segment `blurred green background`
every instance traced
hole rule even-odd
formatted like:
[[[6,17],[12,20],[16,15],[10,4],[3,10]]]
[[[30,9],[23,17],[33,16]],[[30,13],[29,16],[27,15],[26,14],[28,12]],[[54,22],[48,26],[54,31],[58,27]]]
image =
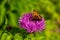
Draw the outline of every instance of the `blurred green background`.
[[[0,40],[60,40],[60,0],[0,0]],[[19,29],[18,21],[19,17],[20,17],[25,13],[32,12],[33,9],[37,10],[40,14],[41,15],[45,18],[46,24],[46,29],[40,33],[39,32],[32,34],[28,34],[24,31],[26,30],[24,30],[20,28]],[[12,29],[9,30],[7,27],[9,27],[7,26],[11,25]]]

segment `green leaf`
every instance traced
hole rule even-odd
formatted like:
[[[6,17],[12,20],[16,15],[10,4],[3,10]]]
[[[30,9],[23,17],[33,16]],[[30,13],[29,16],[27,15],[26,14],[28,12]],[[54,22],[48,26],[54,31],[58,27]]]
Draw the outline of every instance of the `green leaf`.
[[[14,40],[23,40],[22,36],[20,35],[18,34],[20,33],[16,34],[15,33]]]
[[[6,39],[8,35],[7,33],[4,33],[1,38],[1,40],[6,40]]]

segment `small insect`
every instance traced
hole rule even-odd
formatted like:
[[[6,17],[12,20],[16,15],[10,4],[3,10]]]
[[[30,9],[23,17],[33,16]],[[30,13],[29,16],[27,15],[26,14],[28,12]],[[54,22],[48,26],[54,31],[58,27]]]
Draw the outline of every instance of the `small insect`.
[[[34,11],[33,9],[32,17],[33,15],[32,19],[34,20],[38,20],[38,21],[42,19],[42,18],[35,9]]]
[[[8,31],[12,29],[12,26],[11,25],[7,25],[6,29],[8,30]]]

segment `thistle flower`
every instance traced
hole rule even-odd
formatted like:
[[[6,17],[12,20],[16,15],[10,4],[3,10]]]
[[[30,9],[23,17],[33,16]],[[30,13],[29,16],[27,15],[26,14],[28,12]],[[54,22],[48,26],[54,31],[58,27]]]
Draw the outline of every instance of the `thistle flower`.
[[[45,29],[45,21],[43,17],[40,20],[35,20],[35,19],[33,20],[33,16],[32,13],[27,13],[22,16],[19,20],[19,24],[21,28],[25,29],[28,33],[32,33],[37,31],[41,31]],[[36,18],[36,17],[35,18]]]

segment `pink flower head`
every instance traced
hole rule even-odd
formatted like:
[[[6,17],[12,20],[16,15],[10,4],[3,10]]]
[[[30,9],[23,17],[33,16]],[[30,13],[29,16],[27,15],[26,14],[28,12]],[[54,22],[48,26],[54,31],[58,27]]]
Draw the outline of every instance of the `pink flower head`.
[[[36,32],[37,31],[41,31],[45,29],[45,21],[43,17],[42,18],[42,19],[38,21],[39,20],[33,20],[32,22],[32,13],[28,13],[24,14],[19,20],[19,23],[20,27],[24,29],[29,33]]]

